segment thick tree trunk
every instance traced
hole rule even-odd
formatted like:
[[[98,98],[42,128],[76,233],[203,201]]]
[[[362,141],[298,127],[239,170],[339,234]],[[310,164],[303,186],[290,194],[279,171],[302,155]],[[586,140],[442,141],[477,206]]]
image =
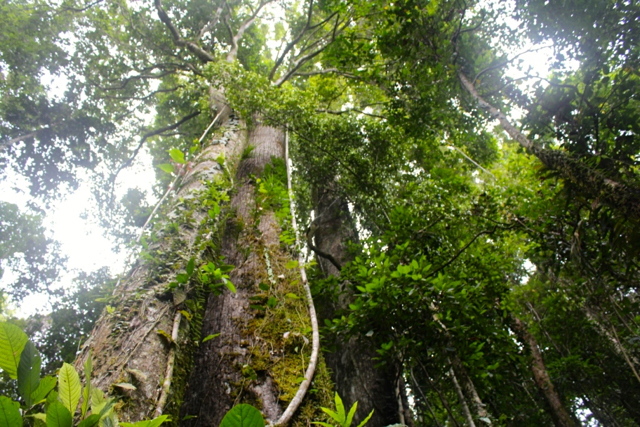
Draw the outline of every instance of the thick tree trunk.
[[[267,183],[258,179],[272,159],[282,159],[284,152],[284,134],[275,129],[259,125],[250,134],[249,145],[256,148],[239,164],[237,175],[237,193],[231,201],[232,212],[227,223],[222,250],[228,264],[236,265],[230,276],[238,291],[234,294],[227,292],[209,297],[203,327],[203,336],[220,334],[200,346],[189,381],[182,412],[183,426],[217,426],[227,411],[237,403],[249,403],[259,408],[267,419],[276,421],[295,394],[309,359],[311,334],[304,297],[297,268],[286,267],[287,263],[295,259],[280,243],[280,224],[273,210],[273,200],[264,200],[264,193]],[[329,406],[331,386],[326,369],[321,360],[312,388],[318,391],[306,398],[293,420],[294,425],[306,425],[320,417],[319,406]]]
[[[512,327],[523,343],[525,343],[529,349],[532,357],[531,364],[531,368],[536,385],[545,398],[551,410],[551,415],[555,425],[558,427],[576,427],[577,425],[572,417],[563,404],[547,372],[542,355],[540,351],[536,340],[534,336],[530,334],[519,318],[512,317]]]
[[[348,408],[357,400],[358,406],[354,421],[355,426],[374,409],[374,415],[366,426],[371,427],[381,427],[401,422],[400,406],[401,396],[396,396],[399,373],[395,367],[382,367],[376,370],[374,358],[376,353],[372,345],[363,337],[337,337],[334,342],[325,344],[336,350],[325,354],[327,366],[331,371],[336,390]],[[326,277],[339,276],[340,272],[334,262],[343,265],[351,259],[348,250],[348,242],[359,242],[354,223],[349,211],[347,203],[337,192],[334,184],[329,184],[325,188],[316,190],[314,195],[316,217],[310,231],[315,239],[315,247],[322,253],[332,256],[334,261],[322,256],[317,256],[317,262]],[[322,319],[332,319],[337,312],[347,308],[352,294],[348,287],[348,283],[339,283],[338,299],[327,298],[318,302],[319,314]],[[407,424],[412,421],[404,417]]]
[[[120,400],[118,407],[119,416],[121,421],[136,421],[151,417],[158,412],[170,413],[176,419],[179,410],[175,402],[181,400],[181,390],[184,386],[185,367],[189,365],[193,346],[191,338],[199,334],[199,315],[195,302],[199,296],[195,284],[187,283],[184,290],[168,291],[168,285],[176,280],[176,273],[185,268],[189,258],[194,257],[198,264],[204,259],[197,243],[210,232],[207,208],[200,205],[214,179],[222,174],[222,168],[216,160],[222,153],[229,163],[239,157],[245,138],[243,129],[237,120],[227,116],[220,119],[224,127],[205,146],[193,162],[192,168],[185,176],[165,216],[160,218],[149,240],[153,242],[145,250],[144,255],[115,289],[109,309],[104,311],[97,323],[90,338],[85,344],[76,362],[79,369],[88,356],[92,354],[94,367],[92,384]],[[170,371],[172,375],[171,393],[168,397],[163,391],[168,384],[165,376]],[[189,314],[189,320],[179,315],[180,309]],[[173,342],[167,339],[173,335]],[[135,386],[134,391],[128,384]]]

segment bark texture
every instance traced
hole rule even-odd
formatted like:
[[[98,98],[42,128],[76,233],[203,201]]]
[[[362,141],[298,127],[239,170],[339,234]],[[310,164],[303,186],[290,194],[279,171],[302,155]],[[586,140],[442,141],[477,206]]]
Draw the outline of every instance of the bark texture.
[[[258,407],[266,418],[273,421],[277,420],[297,389],[296,378],[303,376],[310,346],[305,328],[308,324],[305,305],[299,283],[298,269],[285,269],[285,264],[294,258],[281,246],[279,238],[281,229],[274,211],[262,197],[257,179],[273,158],[282,159],[284,152],[284,136],[282,131],[259,125],[250,133],[249,145],[256,148],[239,164],[236,177],[237,193],[231,200],[232,214],[227,224],[222,251],[227,263],[236,266],[230,276],[238,291],[234,294],[228,292],[209,296],[203,326],[203,335],[221,334],[201,345],[195,359],[195,366],[190,377],[181,416],[191,418],[180,425],[191,426],[218,426],[226,412],[237,403],[248,403]],[[300,422],[300,418],[309,418],[320,405],[321,396],[328,397],[320,373],[314,381],[318,392],[304,404],[293,424]],[[300,294],[300,300],[286,297],[287,293]],[[274,306],[267,305],[268,301],[274,301]]]
[[[578,425],[571,416],[564,406],[547,372],[542,355],[539,349],[537,341],[534,336],[530,334],[520,319],[514,317],[512,320],[512,327],[519,337],[527,346],[532,354],[531,367],[534,380],[540,391],[544,396],[551,410],[552,419],[557,427],[575,427]]]
[[[335,350],[325,354],[325,359],[337,391],[348,409],[357,400],[358,406],[354,421],[355,426],[373,410],[376,410],[367,427],[381,427],[401,422],[400,406],[401,396],[396,396],[398,374],[394,367],[375,368],[376,363],[373,359],[376,355],[375,348],[363,337],[337,337],[327,345]],[[358,242],[355,224],[350,214],[346,200],[339,196],[334,184],[329,184],[323,189],[316,190],[315,199],[316,218],[310,230],[314,234],[316,247],[322,252],[331,255],[338,264],[343,265],[351,259],[348,250],[348,242]],[[347,308],[352,294],[347,283],[339,283],[338,299],[328,298],[318,302],[320,322],[324,319],[332,319],[336,313]],[[322,256],[317,256],[317,262],[326,277],[339,276],[340,272],[332,261]],[[404,423],[412,421],[408,419]]]
[[[243,130],[237,119],[227,116],[222,119],[223,126],[208,142],[194,161],[192,169],[186,174],[177,193],[154,228],[155,242],[148,245],[146,258],[141,257],[115,290],[110,304],[115,310],[104,311],[76,361],[76,368],[80,368],[88,356],[92,354],[94,367],[92,385],[120,399],[119,416],[121,421],[137,421],[153,416],[159,401],[167,414],[177,415],[176,399],[181,395],[180,384],[175,380],[166,407],[162,389],[170,360],[174,357],[184,365],[190,357],[190,336],[199,327],[198,322],[181,321],[177,326],[177,340],[172,344],[157,331],[163,331],[171,337],[177,311],[185,309],[186,297],[193,297],[194,288],[187,285],[186,290],[173,293],[168,291],[167,285],[175,280],[177,270],[184,268],[190,257],[200,258],[197,242],[202,238],[207,210],[189,205],[186,200],[197,201],[212,180],[223,172],[216,159],[222,154],[229,160],[237,158],[245,138]],[[136,390],[128,390],[117,386],[118,382],[135,385]],[[183,369],[176,369],[171,371],[182,373]]]

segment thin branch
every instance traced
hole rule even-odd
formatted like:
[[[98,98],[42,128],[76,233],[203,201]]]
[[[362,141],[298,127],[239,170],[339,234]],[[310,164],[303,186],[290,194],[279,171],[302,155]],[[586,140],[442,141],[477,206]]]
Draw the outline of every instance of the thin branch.
[[[344,30],[348,24],[348,20],[344,21],[344,25],[340,26],[339,16],[336,16],[336,22],[331,33],[331,37],[319,48],[315,51],[307,55],[301,57],[296,60],[290,70],[278,79],[274,84],[274,85],[279,87],[293,75],[302,65],[322,52],[329,44],[335,40],[336,35]]]
[[[432,271],[427,277],[431,277],[451,264],[465,251],[481,236],[487,234],[493,234],[497,229],[497,225],[491,230],[484,230],[475,235],[470,241],[466,244],[450,259],[439,267]]]
[[[104,0],[97,0],[92,2],[91,2],[80,8],[76,8],[64,6],[55,14],[57,14],[61,12],[81,12],[85,11],[94,6],[102,2]]]
[[[185,47],[205,63],[215,61],[215,58],[208,52],[203,49],[193,42],[184,40],[180,35],[180,34],[171,21],[169,17],[162,7],[161,0],[154,0],[154,4],[157,10],[160,19],[168,29],[172,36],[175,45],[181,47]]]
[[[331,254],[327,253],[316,247],[313,243],[313,239],[317,226],[315,226],[316,221],[318,221],[320,217],[317,217],[312,223],[309,228],[306,234],[307,238],[307,245],[313,252],[329,261],[340,271],[342,270],[342,267],[338,261]]]
[[[111,179],[112,189],[112,201],[113,199],[113,191],[117,177],[122,170],[130,166],[137,156],[140,150],[146,141],[148,139],[152,137],[165,132],[171,130],[175,129],[184,123],[201,114],[199,110],[184,117],[174,124],[170,125],[145,133],[142,137],[138,145],[134,151],[131,157],[120,166],[114,174]]]
[[[478,78],[485,73],[494,69],[501,68],[514,61],[519,57],[528,53],[534,52],[551,47],[551,45],[546,45],[535,48],[528,49],[524,51],[519,53],[511,58],[505,60],[496,64],[489,66],[478,72],[472,81],[474,85]]]
[[[310,0],[309,5],[307,16],[307,21],[304,27],[296,37],[290,42],[286,46],[283,52],[278,56],[274,65],[269,75],[269,80],[272,80],[277,70],[284,60],[286,56],[301,39],[308,29],[309,29],[312,18],[313,13],[313,0]]]
[[[0,144],[0,152],[1,152],[8,148],[15,143],[26,139],[34,137],[37,135],[38,131],[32,131],[30,133],[16,137],[13,138],[7,141]],[[46,127],[42,129],[51,129],[48,127]]]
[[[225,20],[227,27],[230,32],[231,36],[231,48],[227,54],[226,59],[227,62],[231,62],[236,59],[238,50],[238,43],[241,39],[245,32],[253,23],[256,19],[261,9],[266,5],[272,2],[274,0],[268,0],[266,1],[261,1],[256,10],[252,11],[252,15],[243,22],[240,26],[235,35],[232,33],[231,28],[227,20]],[[228,3],[225,2],[230,10]]]
[[[386,117],[371,113],[368,113],[364,111],[356,109],[350,109],[338,111],[333,110],[321,109],[316,109],[316,112],[323,113],[325,113],[335,115],[339,115],[351,113],[356,113],[361,114],[372,117],[382,119],[386,119]]]
[[[196,41],[198,41],[202,39],[206,33],[212,30],[213,28],[218,22],[223,9],[223,5],[221,4],[216,11],[214,18],[210,21],[204,26],[203,26],[198,35],[196,39]]]

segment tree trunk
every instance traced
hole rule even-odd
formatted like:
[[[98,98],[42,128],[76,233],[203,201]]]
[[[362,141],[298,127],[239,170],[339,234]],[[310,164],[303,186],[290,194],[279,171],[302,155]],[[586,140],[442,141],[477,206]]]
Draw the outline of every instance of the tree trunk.
[[[358,406],[353,422],[355,426],[373,410],[374,414],[366,427],[380,427],[400,423],[401,419],[399,400],[396,393],[398,373],[395,367],[384,366],[376,370],[373,358],[376,357],[375,347],[363,337],[357,336],[350,337],[338,336],[325,346],[335,350],[325,354],[326,363],[337,391],[348,409],[357,400]],[[338,194],[335,183],[331,183],[324,188],[316,190],[314,196],[316,218],[310,230],[310,239],[315,238],[316,253],[329,254],[335,260],[330,260],[320,255],[316,256],[317,262],[325,277],[339,276],[340,272],[334,262],[343,265],[351,259],[348,249],[348,242],[359,242],[354,222],[350,214],[347,202]],[[340,311],[347,309],[352,293],[347,283],[338,281],[339,286],[337,299],[331,297],[318,301],[319,315],[322,319],[331,319]]]
[[[259,124],[250,134],[249,145],[255,147],[247,157],[241,161],[236,177],[237,191],[231,202],[232,212],[225,231],[222,248],[226,263],[236,265],[230,277],[238,291],[234,294],[228,292],[209,296],[203,326],[203,336],[218,335],[201,345],[195,359],[195,365],[189,380],[181,417],[190,419],[180,424],[186,426],[217,426],[227,411],[237,403],[249,403],[259,408],[268,420],[276,421],[296,392],[309,360],[311,332],[303,293],[297,268],[287,267],[287,263],[295,259],[280,243],[282,219],[276,217],[274,200],[264,199],[267,178],[257,179],[274,158],[282,160],[284,152],[283,132]],[[320,417],[319,406],[331,406],[331,384],[324,364],[321,360],[312,387],[316,392],[308,396],[292,421],[292,425],[307,425]]]
[[[527,345],[531,353],[531,368],[536,385],[545,398],[551,410],[551,415],[555,425],[558,427],[576,427],[577,425],[569,413],[565,408],[547,372],[542,355],[540,351],[536,340],[534,336],[530,334],[519,318],[512,317],[512,327],[523,343]]]
[[[192,256],[198,263],[206,261],[197,244],[211,232],[207,208],[201,204],[214,180],[222,175],[222,168],[216,160],[222,154],[230,163],[239,156],[245,140],[244,131],[237,119],[227,117],[221,119],[223,136],[214,137],[194,160],[192,168],[185,176],[166,214],[156,224],[149,244],[136,264],[116,288],[108,308],[104,311],[76,361],[76,367],[80,368],[90,353],[94,359],[92,385],[120,399],[119,414],[121,421],[137,421],[153,416],[157,409],[177,418],[178,410],[177,401],[181,400],[181,390],[184,385],[185,368],[189,363],[194,347],[191,338],[199,336],[199,319],[203,314],[196,309],[197,301],[201,296],[195,283],[190,282],[183,288],[170,293],[168,285],[176,280],[176,274],[185,267]],[[170,367],[173,377],[172,392],[168,402],[162,392]],[[188,314],[190,321],[177,314],[181,310]],[[128,384],[135,386],[134,391]]]
[[[640,365],[637,359],[625,349],[618,337],[613,326],[612,326],[611,331],[603,324],[598,320],[592,308],[585,304],[584,304],[582,308],[587,318],[595,327],[601,336],[607,339],[611,344],[616,354],[623,358],[638,382],[640,382],[640,376],[635,366],[640,366]]]

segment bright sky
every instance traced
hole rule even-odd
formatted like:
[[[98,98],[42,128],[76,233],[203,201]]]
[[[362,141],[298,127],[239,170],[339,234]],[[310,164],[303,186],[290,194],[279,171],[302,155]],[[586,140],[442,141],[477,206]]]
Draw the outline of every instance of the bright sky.
[[[68,195],[54,206],[43,221],[49,232],[48,236],[59,242],[61,246],[61,253],[68,257],[67,271],[61,275],[57,283],[60,287],[69,287],[79,271],[91,272],[105,266],[109,267],[112,274],[117,275],[124,271],[126,254],[113,252],[113,241],[104,236],[104,231],[90,218],[83,218],[86,208],[95,203],[91,192],[90,185],[86,176],[77,191]],[[129,188],[136,187],[151,194],[151,187],[155,180],[155,173],[151,166],[151,159],[147,150],[142,150],[133,165],[120,173],[116,190],[116,199],[121,198]],[[26,317],[37,312],[49,312],[48,296],[38,294],[26,298],[16,312],[19,317]],[[10,187],[27,188],[24,183],[9,181],[0,184],[0,200],[16,204],[24,210],[28,198],[27,194],[14,191]],[[8,270],[0,281],[0,286],[5,287],[12,279],[12,275]],[[123,185],[129,182],[133,185]]]

